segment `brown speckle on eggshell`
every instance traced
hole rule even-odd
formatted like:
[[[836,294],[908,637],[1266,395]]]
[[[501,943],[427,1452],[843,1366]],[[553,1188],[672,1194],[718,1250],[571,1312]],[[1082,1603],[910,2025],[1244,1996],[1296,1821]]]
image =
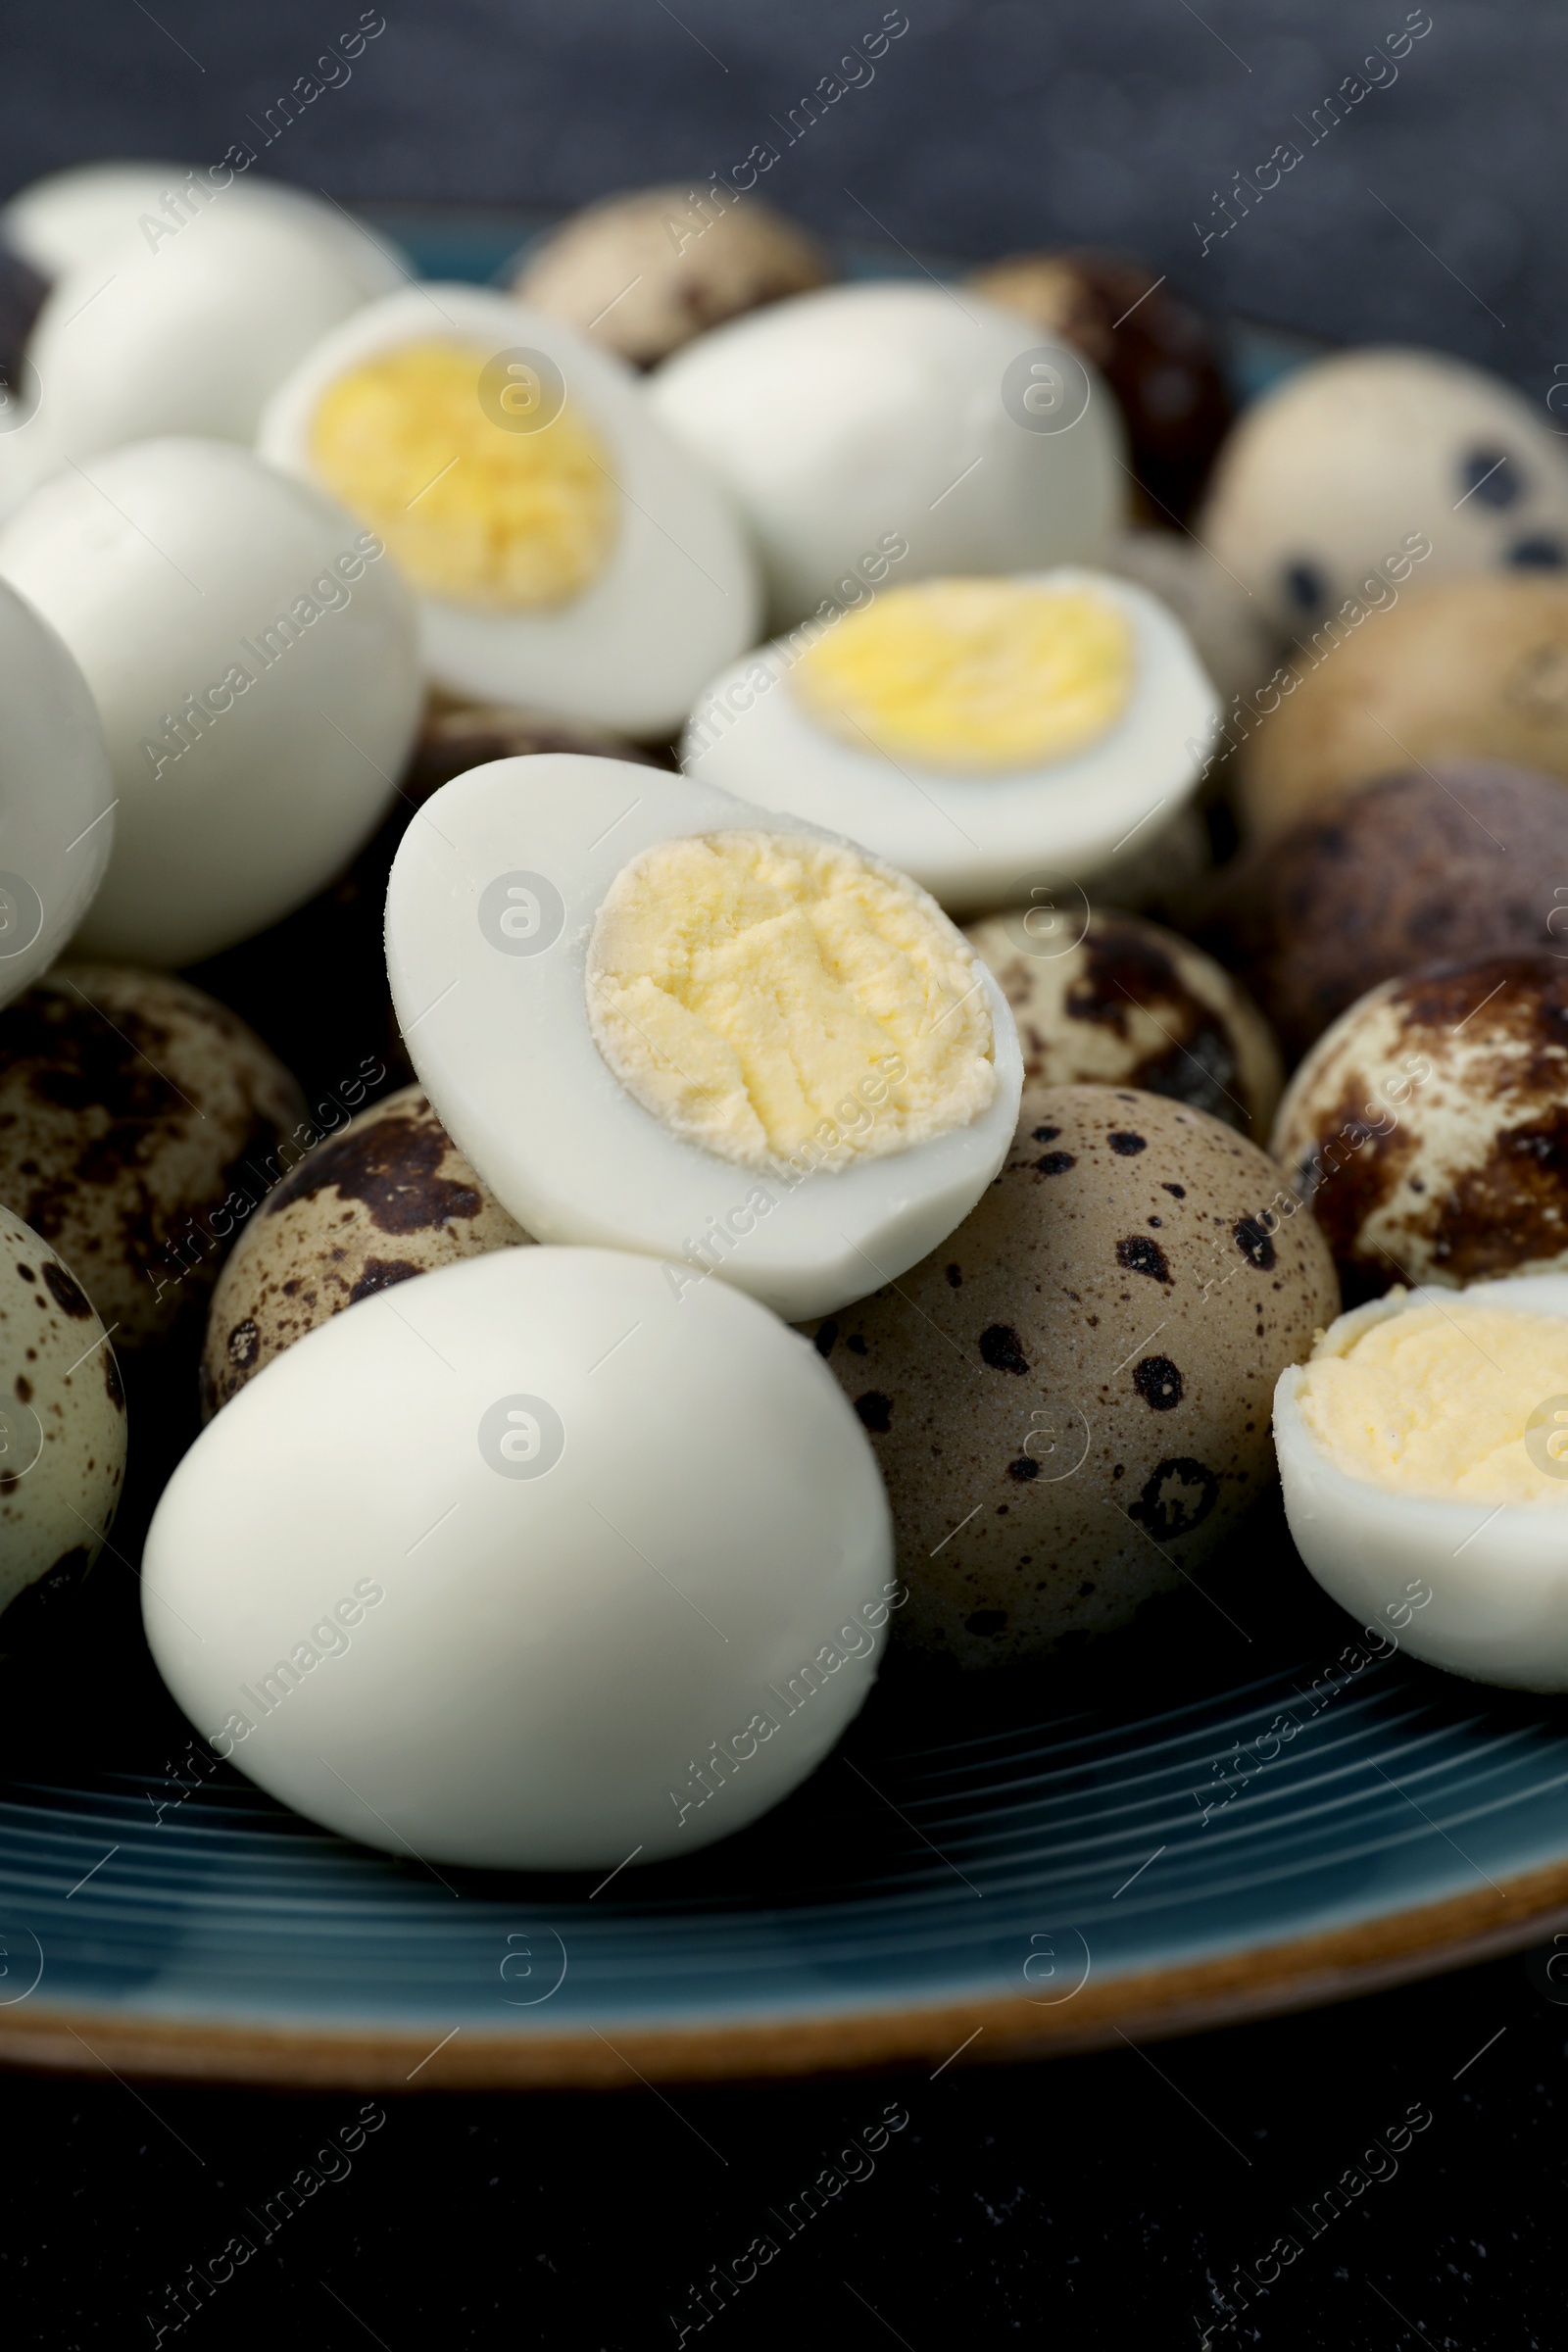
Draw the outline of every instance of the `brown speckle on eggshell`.
[[[1477,956],[1424,967],[1370,991],[1324,1035],[1298,1070],[1282,1102],[1272,1144],[1275,1154],[1313,1209],[1339,1264],[1348,1305],[1380,1295],[1397,1283],[1460,1286],[1497,1276],[1568,1268],[1568,959],[1543,953]]]
[[[889,1488],[907,1600],[896,1620],[905,1642],[969,1666],[1042,1656],[1067,1637],[1121,1627],[1153,1592],[1177,1588],[1204,1562],[1274,1475],[1270,1426],[1274,1382],[1339,1310],[1329,1253],[1308,1213],[1290,1200],[1279,1168],[1254,1144],[1202,1112],[1149,1093],[1076,1084],[1040,1090],[1006,1165],[966,1221],[908,1275],[812,1330],[852,1400],[876,1398],[875,1420],[862,1413]],[[1060,1166],[1041,1167],[1040,1131],[1059,1145]],[[1111,1140],[1135,1134],[1143,1147],[1131,1154]]]
[[[1035,906],[993,917],[969,927],[965,935],[998,980],[1013,1011],[1024,1060],[1026,1113],[1040,1088],[1086,1083],[1133,1087],[1190,1103],[1263,1141],[1283,1084],[1279,1054],[1264,1020],[1230,975],[1192,943],[1145,918],[1095,910],[1075,944],[1080,922],[1059,909]]]
[[[67,964],[56,967],[0,1014],[0,1199],[57,1250],[125,1351],[165,1339],[188,1313],[200,1314],[221,1262],[235,1197],[263,1194],[276,1172],[278,1148],[306,1121],[306,1105],[292,1077],[246,1025],[206,993],[167,975],[125,968]]]
[[[416,1085],[385,1098],[309,1153],[274,1190],[244,1227],[220,1279],[209,1317],[201,1379],[203,1416],[208,1419],[270,1361],[307,1333],[364,1298],[467,1256],[531,1243],[458,1151]]]

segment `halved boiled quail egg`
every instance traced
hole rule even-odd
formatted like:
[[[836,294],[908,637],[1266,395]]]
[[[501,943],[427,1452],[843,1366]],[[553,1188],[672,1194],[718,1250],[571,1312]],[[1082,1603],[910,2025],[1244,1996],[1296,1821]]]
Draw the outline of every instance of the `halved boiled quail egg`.
[[[939,579],[887,589],[860,610],[804,626],[726,670],[698,699],[681,750],[686,771],[762,806],[837,827],[916,878],[952,910],[970,913],[1028,901],[1041,882],[1096,883],[1114,898],[1120,858],[1127,867],[1179,816],[1195,788],[1218,711],[1215,693],[1179,622],[1155,596],[1111,575],[1065,568],[1018,577]]]
[[[426,666],[440,683],[650,735],[675,726],[705,675],[753,641],[759,606],[755,566],[723,490],[649,411],[631,370],[559,321],[501,295],[467,286],[413,287],[368,307],[315,348],[278,393],[262,422],[262,454],[331,493],[381,536],[420,603]]]
[[[1399,1290],[1339,1317],[1305,1362],[1283,1372],[1275,1392],[1274,1429],[1288,1521],[1298,1549],[1319,1584],[1373,1632],[1389,1635],[1411,1654],[1474,1680],[1539,1690],[1568,1690],[1568,1274],[1542,1274],[1486,1281],[1463,1290]]]
[[[416,1071],[444,1126],[515,1220],[542,1241],[611,1245],[664,1256],[674,1292],[715,1273],[793,1318],[830,1311],[904,1271],[962,1220],[1004,1161],[1016,1121],[1022,1067],[1012,1016],[995,980],[934,902],[910,879],[820,827],[748,807],[707,784],[610,760],[552,754],[491,762],[450,782],[412,819],[393,866],[386,913],[393,1002]]]

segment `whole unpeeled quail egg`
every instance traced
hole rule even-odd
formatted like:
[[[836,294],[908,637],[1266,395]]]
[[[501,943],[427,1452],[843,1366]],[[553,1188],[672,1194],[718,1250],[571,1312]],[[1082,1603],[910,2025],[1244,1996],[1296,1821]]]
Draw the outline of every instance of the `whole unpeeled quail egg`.
[[[446,1136],[421,1089],[413,1085],[383,1099],[315,1148],[271,1192],[246,1224],[222,1268],[210,1309],[201,1382],[204,1418],[209,1418],[277,1355],[322,1322],[376,1292],[464,1257],[531,1242]]]
[[[609,197],[578,212],[528,252],[513,283],[517,298],[563,320],[636,367],[651,367],[707,329],[784,297],[827,284],[834,272],[818,241],[757,196],[740,199],[669,184]]]
[[[1499,575],[1459,579],[1411,591],[1396,609],[1372,612],[1334,634],[1321,630],[1295,661],[1292,681],[1259,700],[1262,721],[1228,715],[1222,742],[1240,730],[1239,778],[1243,812],[1252,835],[1272,833],[1344,793],[1416,763],[1427,767],[1451,759],[1502,761],[1568,779],[1568,579]]]
[[[997,979],[1014,1013],[1024,1064],[1023,1126],[1039,1088],[1083,1083],[1132,1087],[1183,1102],[1264,1143],[1284,1080],[1277,1049],[1259,1013],[1227,972],[1189,941],[1146,919],[1116,912],[1058,906],[1054,902],[1012,910],[969,927],[966,937]]]
[[[134,1349],[167,1336],[187,1312],[200,1313],[245,1200],[260,1198],[304,1147],[306,1105],[292,1078],[246,1026],[201,991],[168,976],[113,967],[61,964],[0,1014],[0,1199],[11,1203],[79,1275],[122,1349]]]
[[[1446,355],[1419,350],[1363,348],[1334,355],[1299,368],[1244,414],[1220,453],[1197,536],[1258,600],[1259,608],[1282,629],[1303,635],[1327,620],[1417,534],[1428,543],[1420,576],[1433,581],[1504,569],[1559,569],[1568,564],[1568,456],[1544,417],[1511,384]]]
[[[1295,1073],[1280,1107],[1270,1149],[1312,1210],[1339,1264],[1348,1305],[1381,1294],[1396,1284],[1458,1286],[1502,1275],[1547,1273],[1568,1267],[1568,960],[1548,952],[1483,956],[1427,966],[1369,991],[1326,1032]]]
[[[1242,980],[1274,1025],[1290,1061],[1299,1059],[1332,1020],[1377,984],[1442,956],[1449,959],[1490,951],[1556,949],[1568,923],[1568,793],[1560,779],[1490,761],[1446,760],[1389,775],[1308,811],[1283,832],[1255,843],[1218,876],[1195,925],[1197,937]]]
[[[94,1307],[70,1270],[40,1237],[9,1209],[0,1206],[0,1611],[41,1580],[87,1568],[97,1555],[114,1518],[126,1461],[125,1401],[112,1346]]]
[[[815,1327],[814,1338],[871,1436],[893,1503],[900,1573],[910,1592],[897,1622],[913,1645],[970,1666],[1045,1654],[1066,1636],[1118,1628],[1153,1593],[1175,1588],[1199,1569],[1273,1477],[1269,1415],[1276,1379],[1338,1310],[1333,1271],[1321,1235],[1284,1189],[1280,1170],[1256,1146],[1200,1112],[1148,1093],[1071,1085],[1036,1092],[1005,1167],[965,1222],[908,1275]]]

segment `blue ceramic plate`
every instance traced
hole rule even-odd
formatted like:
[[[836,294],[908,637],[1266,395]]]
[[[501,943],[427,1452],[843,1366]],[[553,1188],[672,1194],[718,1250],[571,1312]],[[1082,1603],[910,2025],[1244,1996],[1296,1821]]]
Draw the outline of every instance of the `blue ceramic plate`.
[[[1007,2054],[1131,2037],[1334,1994],[1544,1936],[1568,1911],[1568,1709],[1467,1686],[1384,1653],[1316,1592],[1268,1507],[1198,1592],[1155,1604],[1134,1631],[1036,1674],[933,1683],[896,1659],[851,1739],[791,1802],[755,1829],[681,1865],[622,1872],[606,1884],[436,1872],[343,1843],[282,1810],[199,1748],[159,1686],[139,1635],[131,1497],[115,1545],[79,1593],[25,1602],[0,1668],[0,2055],[36,2064],[369,2086],[611,2082]],[[491,277],[536,223],[513,217],[386,213],[384,221],[431,274]],[[1237,379],[1254,390],[1300,349],[1290,338],[1237,329]],[[143,1516],[179,1417],[151,1400],[139,1414]]]

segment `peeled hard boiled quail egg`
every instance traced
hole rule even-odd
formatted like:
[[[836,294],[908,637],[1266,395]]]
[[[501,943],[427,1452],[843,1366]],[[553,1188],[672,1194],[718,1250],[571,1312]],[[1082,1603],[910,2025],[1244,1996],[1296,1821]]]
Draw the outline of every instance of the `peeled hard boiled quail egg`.
[[[372,276],[377,294],[400,282],[404,272],[365,236],[354,237],[342,216],[324,235],[309,199],[266,198],[241,181],[173,216],[149,203],[109,246],[95,246],[59,277],[44,302],[26,345],[27,369],[37,400],[28,437],[36,432],[55,466],[122,445],[171,434],[199,435],[249,444],[269,397],[319,338],[365,305]]]
[[[1113,402],[1091,368],[1057,341],[969,291],[889,282],[843,286],[797,297],[712,330],[661,367],[650,385],[655,411],[730,487],[762,554],[775,626],[789,627],[834,595],[839,578],[897,535],[906,544],[906,576],[1021,571],[1100,558],[1124,516],[1124,439]]]
[[[1269,1406],[1280,1370],[1300,1358],[1339,1303],[1328,1253],[1310,1218],[1284,1192],[1280,1171],[1254,1145],[1203,1114],[1148,1093],[1066,1085],[1035,1093],[1005,1167],[967,1220],[910,1274],[817,1326],[814,1339],[872,1438],[893,1503],[900,1572],[910,1592],[899,1619],[904,1639],[968,1667],[1042,1655],[1068,1636],[1125,1625],[1148,1596],[1188,1583],[1272,1478]]]
[[[1036,1089],[1086,1082],[1137,1088],[1186,1102],[1265,1144],[1283,1082],[1279,1054],[1264,1021],[1232,977],[1189,941],[1138,916],[1036,903],[972,926],[966,936],[1001,984],[1016,1021],[1025,1071],[1022,1118],[1026,1121]]]
[[[1322,359],[1297,370],[1243,415],[1221,451],[1196,535],[1252,595],[1278,628],[1302,635],[1333,616],[1417,532],[1430,544],[1420,574],[1427,582],[1502,568],[1560,569],[1568,564],[1568,454],[1545,421],[1512,385],[1446,355],[1418,350],[1360,349]]]
[[[1338,1319],[1305,1361],[1283,1372],[1275,1394],[1274,1428],[1288,1520],[1297,1548],[1318,1582],[1362,1623],[1389,1633],[1410,1654],[1472,1679],[1537,1690],[1568,1690],[1568,1274],[1494,1279],[1460,1290],[1399,1290]]]
[[[236,1223],[235,1201],[261,1196],[278,1179],[278,1149],[288,1137],[297,1157],[306,1105],[293,1079],[254,1034],[222,1005],[181,980],[132,969],[64,963],[0,1014],[0,1195],[77,1270],[122,1349],[134,1349],[167,1336],[182,1315],[201,1312]]]
[[[86,680],[61,638],[14,590],[0,582],[0,689],[6,720],[0,739],[0,1005],[22,992],[55,959],[86,913],[105,872],[114,837],[115,794],[103,732]]]
[[[223,216],[257,215],[289,224],[301,241],[332,254],[368,302],[413,275],[405,257],[378,231],[373,235],[340,208],[287,183],[247,174],[242,179],[226,161],[206,171],[169,163],[94,163],[52,173],[24,187],[0,210],[0,237],[49,280],[139,235],[146,251],[155,253],[221,198]]]
[[[754,638],[757,608],[755,565],[723,490],[654,416],[626,367],[545,314],[484,289],[442,285],[408,290],[371,306],[311,352],[270,404],[260,432],[263,454],[340,500],[382,538],[419,603],[426,667],[442,686],[520,702],[644,735],[670,730],[704,678]]]
[[[716,1282],[677,1299],[657,1262],[621,1250],[502,1250],[374,1295],[291,1347],[213,1420],[172,1477],[147,1538],[145,1627],[160,1671],[199,1731],[267,1790],[339,1833],[432,1862],[517,1869],[610,1869],[678,1855],[742,1828],[789,1792],[831,1748],[871,1689],[893,1588],[887,1504],[864,1433],[811,1348],[752,1300]]]
[[[88,680],[107,738],[117,799],[110,867],[76,944],[92,956],[167,966],[192,961],[258,931],[305,901],[343,865],[374,828],[417,726],[420,707],[414,608],[379,543],[332,501],[238,449],[215,441],[162,440],[116,451],[45,483],[0,532],[0,573],[57,628]]]
[[[681,750],[686,771],[757,804],[839,828],[915,877],[954,912],[975,913],[1027,896],[1034,881],[1099,878],[1115,894],[1117,869],[1177,817],[1194,790],[1218,710],[1215,695],[1179,623],[1154,596],[1111,575],[1064,569],[1014,578],[939,579],[885,589],[862,610],[802,628],[719,675],[698,700]]]
[[[665,1274],[678,1290],[715,1273],[794,1317],[826,1310],[902,1272],[965,1215],[1002,1164],[1013,1129],[1021,1076],[1014,1026],[997,985],[936,904],[906,877],[798,818],[769,816],[701,783],[621,762],[562,755],[497,761],[452,781],[410,822],[393,867],[386,913],[392,996],[416,1071],[443,1124],[514,1218],[542,1241],[610,1244],[685,1261]]]
[[[90,1566],[112,1525],[124,1470],[126,1446],[124,1397],[112,1347],[99,1316],[74,1277],[45,1242],[8,1208],[0,1207],[0,1610],[50,1573]]]
[[[452,1144],[419,1088],[411,1086],[381,1100],[336,1134],[321,1141],[278,1182],[250,1215],[222,1267],[210,1311],[202,1370],[203,1417],[210,1417],[274,1358],[319,1324],[375,1293],[469,1255],[527,1245],[531,1238],[515,1223]]]
[[[1348,1302],[1354,1303],[1401,1282],[1456,1286],[1490,1277],[1568,1267],[1568,960],[1548,952],[1482,956],[1424,967],[1370,990],[1325,1033],[1296,1071],[1280,1106],[1270,1149],[1310,1206],[1334,1252]]]

